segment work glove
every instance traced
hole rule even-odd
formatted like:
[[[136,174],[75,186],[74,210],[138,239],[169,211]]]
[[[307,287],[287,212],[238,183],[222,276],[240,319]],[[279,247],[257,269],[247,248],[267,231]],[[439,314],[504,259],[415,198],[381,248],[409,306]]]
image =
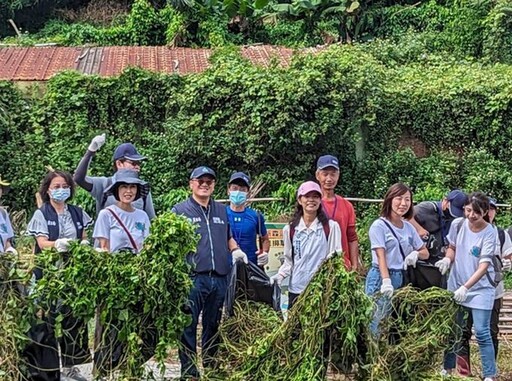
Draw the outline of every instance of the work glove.
[[[97,247],[95,249],[96,252],[103,253],[108,253],[108,250],[103,248]]]
[[[11,253],[15,255],[18,255],[18,253],[16,249],[13,247],[11,246],[5,250],[5,253]]]
[[[270,284],[273,285],[274,285],[276,282],[278,286],[281,287],[281,285],[284,279],[284,276],[281,274],[278,273],[270,277]]]
[[[90,244],[90,242],[86,239],[84,239],[80,241],[80,245],[89,246]]]
[[[449,258],[445,257],[444,258],[436,262],[435,265],[441,273],[443,275],[445,275],[448,271],[451,265],[451,261]]]
[[[454,296],[453,297],[456,302],[460,303],[464,302],[467,298],[468,290],[466,287],[462,286],[461,286],[454,292]]]
[[[233,249],[232,255],[233,265],[237,260],[241,259],[246,264],[248,264],[248,259],[246,254],[239,248],[234,250]]]
[[[65,238],[60,238],[62,239],[58,239],[54,242],[54,246],[58,252],[66,252],[68,251],[71,239]]]
[[[269,260],[268,254],[267,252],[263,252],[260,254],[257,253],[259,252],[256,252],[257,256],[257,265],[260,266],[264,266],[268,264]]]
[[[390,278],[384,278],[382,281],[382,283],[380,291],[383,296],[390,298],[393,294],[394,289],[391,283],[391,282]]]
[[[419,252],[415,250],[413,251],[405,257],[403,267],[404,271],[405,270],[410,266],[411,266],[415,268],[417,263],[418,259]]]
[[[503,272],[507,272],[511,271],[512,267],[512,261],[509,259],[503,259],[502,262],[502,270]]]
[[[89,151],[94,152],[98,151],[104,144],[106,139],[105,133],[103,133],[103,134],[95,136],[92,140],[88,148]]]

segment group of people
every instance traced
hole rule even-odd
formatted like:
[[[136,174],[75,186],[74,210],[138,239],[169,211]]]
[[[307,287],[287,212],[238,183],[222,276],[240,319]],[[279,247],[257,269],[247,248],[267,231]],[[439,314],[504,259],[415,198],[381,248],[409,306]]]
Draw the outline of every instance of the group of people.
[[[473,325],[480,350],[485,381],[495,380],[498,345],[498,319],[503,293],[503,284],[497,275],[511,267],[512,243],[509,234],[493,225],[497,202],[479,192],[468,195],[456,189],[439,202],[423,202],[413,207],[413,194],[405,184],[397,183],[390,187],[384,198],[380,215],[371,225],[369,233],[372,255],[371,266],[366,275],[366,293],[376,298],[375,314],[370,328],[375,336],[379,334],[379,322],[389,313],[391,297],[394,291],[410,282],[419,288],[442,287],[454,292],[454,298],[469,314],[460,313],[458,324],[466,326],[464,338],[453,353],[447,353],[444,366],[446,374],[456,367],[462,375],[470,375],[469,340]],[[189,179],[190,197],[172,208],[172,212],[184,216],[196,225],[200,239],[196,251],[188,255],[193,283],[186,308],[192,319],[182,334],[179,353],[182,379],[198,379],[200,374],[197,362],[197,325],[202,315],[202,361],[205,368],[215,366],[218,332],[232,264],[238,260],[262,267],[268,264],[270,244],[263,215],[247,206],[251,177],[243,172],[234,172],[227,185],[228,207],[212,199],[218,176],[209,166],[199,166],[192,171]],[[127,251],[139,253],[150,230],[150,220],[156,216],[149,185],[139,177],[140,166],[145,159],[130,142],[119,145],[113,154],[114,174],[109,177],[86,176],[92,159],[105,142],[105,134],[93,139],[74,173],[51,170],[42,181],[39,193],[42,202],[28,224],[27,233],[35,238],[35,254],[52,247],[63,253],[67,253],[71,240],[86,245],[93,244],[96,250],[108,253]],[[324,154],[316,163],[316,181],[307,181],[299,185],[294,215],[283,230],[284,260],[277,273],[269,280],[280,285],[289,276],[289,309],[293,306],[324,260],[336,253],[342,255],[347,269],[365,274],[360,256],[354,208],[348,200],[334,193],[341,173],[338,158]],[[75,318],[67,306],[60,306],[60,314],[64,311],[63,336],[57,339],[51,329],[52,316],[51,312],[43,325],[32,329],[33,342],[25,351],[33,380],[58,380],[63,375],[81,380],[74,365],[90,361],[85,323]],[[94,221],[81,207],[71,205],[76,183],[96,199],[96,219],[90,244],[87,231]],[[13,243],[14,234],[7,212],[0,208],[0,248],[2,252],[16,252]],[[99,342],[95,342],[95,362],[108,362]],[[0,179],[0,191],[6,191],[9,184]],[[36,281],[42,277],[41,269],[34,270]]]
[[[480,192],[475,192],[467,195],[460,190],[453,190],[440,202],[423,202],[413,207],[413,194],[405,184],[398,183],[391,186],[384,197],[380,217],[371,224],[369,235],[372,253],[372,264],[366,279],[366,293],[377,298],[375,312],[371,327],[372,333],[379,336],[379,322],[390,312],[390,299],[394,291],[410,283],[422,289],[435,286],[446,288],[454,293],[453,299],[462,306],[455,323],[463,329],[462,339],[445,356],[443,374],[451,374],[456,368],[460,375],[471,376],[469,345],[473,327],[480,352],[484,381],[496,380],[496,361],[498,350],[498,323],[504,289],[502,273],[511,269],[512,248],[510,234],[494,225],[497,208],[497,201]]]

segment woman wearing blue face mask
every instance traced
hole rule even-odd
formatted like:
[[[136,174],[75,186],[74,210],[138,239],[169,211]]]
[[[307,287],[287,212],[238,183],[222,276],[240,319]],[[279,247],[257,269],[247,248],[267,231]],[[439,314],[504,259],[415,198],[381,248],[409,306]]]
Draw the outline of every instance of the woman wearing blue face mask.
[[[62,337],[57,340],[54,334],[54,320],[56,316],[57,307],[43,318],[43,323],[37,325],[32,328],[29,334],[33,340],[27,347],[24,354],[27,359],[31,378],[39,380],[60,380],[61,375],[72,377],[76,380],[85,379],[77,373],[77,368],[71,368],[75,365],[90,361],[90,352],[88,348],[88,336],[86,323],[73,317],[72,312],[67,306],[60,306],[58,312],[65,317],[61,322],[63,333]],[[39,194],[43,202],[42,206],[35,212],[27,227],[27,234],[35,237],[36,243],[34,251],[36,255],[44,249],[53,248],[62,253],[67,253],[71,240],[79,240],[83,244],[88,244],[86,228],[92,224],[92,220],[81,208],[66,203],[72,199],[74,192],[74,183],[70,174],[63,171],[50,171],[41,183]],[[35,269],[34,274],[36,281],[43,276],[41,269]],[[61,351],[62,373],[59,364],[59,346]]]
[[[250,177],[246,174],[242,172],[237,172],[232,175],[228,184],[228,192],[230,204],[227,208],[227,213],[233,237],[243,252],[247,254],[248,260],[262,267],[268,264],[268,254],[270,247],[270,241],[266,230],[264,218],[262,214],[250,208],[246,207],[247,197],[250,186]],[[259,238],[259,250],[257,246],[257,238]]]

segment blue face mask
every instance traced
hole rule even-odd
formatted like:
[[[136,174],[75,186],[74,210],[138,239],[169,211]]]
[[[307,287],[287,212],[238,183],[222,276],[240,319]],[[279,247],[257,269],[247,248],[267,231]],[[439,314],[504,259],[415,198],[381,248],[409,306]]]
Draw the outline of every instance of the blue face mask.
[[[244,204],[247,200],[247,192],[239,191],[231,191],[230,190],[229,195],[230,202],[237,206],[240,206]]]
[[[54,189],[50,191],[50,195],[53,200],[57,202],[63,202],[67,200],[70,196],[71,192],[70,188],[57,188],[59,189]]]

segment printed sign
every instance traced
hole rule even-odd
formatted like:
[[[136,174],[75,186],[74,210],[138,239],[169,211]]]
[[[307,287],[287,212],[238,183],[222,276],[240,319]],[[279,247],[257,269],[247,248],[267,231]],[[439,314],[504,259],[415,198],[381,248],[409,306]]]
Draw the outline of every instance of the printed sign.
[[[284,247],[283,234],[282,229],[287,224],[283,223],[279,223],[267,222],[265,224],[269,238],[270,242],[269,263],[265,267],[266,272],[269,274],[275,274],[281,265],[284,253]]]

